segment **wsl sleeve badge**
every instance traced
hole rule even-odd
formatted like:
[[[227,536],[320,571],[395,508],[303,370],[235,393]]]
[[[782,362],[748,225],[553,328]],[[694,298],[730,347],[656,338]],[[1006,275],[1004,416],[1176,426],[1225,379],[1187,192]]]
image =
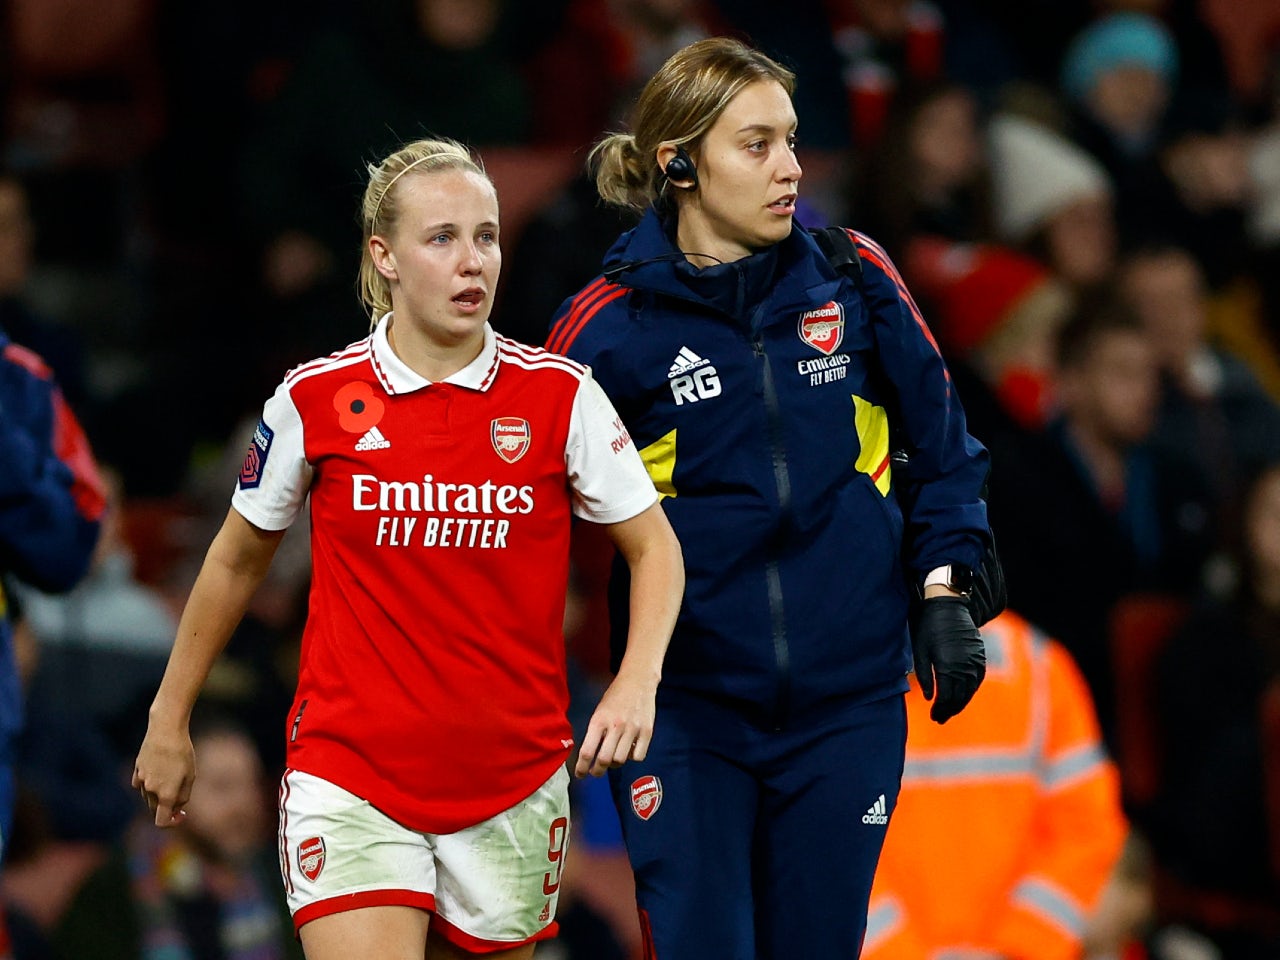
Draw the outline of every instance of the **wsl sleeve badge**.
[[[238,483],[241,490],[256,488],[260,485],[274,435],[274,431],[264,421],[260,420],[254,430],[239,477]]]
[[[630,788],[631,805],[636,816],[645,821],[653,817],[661,805],[663,790],[660,779],[654,775],[647,775],[633,781]]]

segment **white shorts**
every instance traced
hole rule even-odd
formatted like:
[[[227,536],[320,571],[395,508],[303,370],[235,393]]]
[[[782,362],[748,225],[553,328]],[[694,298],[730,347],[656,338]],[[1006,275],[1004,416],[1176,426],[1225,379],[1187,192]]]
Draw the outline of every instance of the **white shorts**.
[[[563,765],[531,796],[486,821],[451,834],[422,834],[397,823],[366,801],[321,778],[296,770],[285,770],[280,789],[279,857],[288,903],[296,929],[314,918],[357,908],[381,905],[408,905],[434,912],[432,927],[453,943],[472,952],[494,951],[556,935],[554,919],[569,829],[568,775]]]

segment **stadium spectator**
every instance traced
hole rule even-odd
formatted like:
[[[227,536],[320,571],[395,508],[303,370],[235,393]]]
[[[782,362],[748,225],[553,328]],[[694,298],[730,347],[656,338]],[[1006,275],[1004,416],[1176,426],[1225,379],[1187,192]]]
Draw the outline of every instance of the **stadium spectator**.
[[[190,960],[302,960],[302,951],[294,936],[278,877],[271,808],[261,762],[247,733],[228,717],[203,711],[192,717],[192,742],[201,772],[186,807],[187,818],[179,829],[163,833],[156,831],[149,816],[136,817],[104,865],[87,877],[52,931],[55,958],[63,960],[92,956],[101,960],[135,960],[156,955]]]
[[[1145,589],[1184,592],[1197,589],[1213,541],[1211,488],[1188,461],[1170,460],[1149,442],[1160,400],[1156,355],[1135,314],[1118,300],[1082,302],[1060,331],[1055,355],[1054,379],[1060,412],[1042,434],[994,450],[990,510],[1005,563],[1009,593],[1027,618],[1063,643],[1075,659],[1089,685],[1106,740],[1114,753],[1115,688],[1108,641],[1108,619],[1113,602],[1128,592]],[[1070,602],[1063,602],[1064,584],[1071,594]]]
[[[1053,392],[1054,348],[1059,330],[1071,311],[1073,300],[1068,288],[1036,260],[997,244],[955,244],[935,236],[918,236],[909,244],[906,269],[923,302],[932,307],[933,327],[950,358],[971,368],[999,407],[999,414],[1023,430],[1040,430],[1056,412]],[[1002,427],[986,418],[984,426],[994,432]]]
[[[51,370],[37,354],[15,343],[0,328],[0,462],[5,465],[0,483],[0,861],[11,841],[16,793],[15,764],[18,735],[23,723],[23,691],[13,640],[13,621],[8,596],[14,578],[46,590],[70,590],[85,573],[92,556],[105,503],[104,491],[87,437],[61,393]],[[8,933],[0,919],[0,956],[11,948]]]
[[[1156,725],[1162,750],[1159,785],[1147,826],[1158,873],[1157,908],[1161,924],[1185,926],[1207,937],[1229,960],[1262,960],[1280,955],[1280,863],[1276,859],[1279,797],[1268,805],[1267,767],[1278,759],[1265,748],[1262,703],[1268,689],[1280,685],[1280,467],[1277,461],[1260,470],[1247,490],[1235,552],[1237,587],[1225,597],[1203,598],[1159,656],[1156,669]],[[1226,810],[1229,816],[1205,813]]]
[[[892,256],[905,259],[908,241],[919,235],[936,236],[956,242],[988,242],[996,239],[991,190],[991,174],[985,137],[985,118],[975,95],[965,86],[944,82],[931,85],[916,94],[902,97],[890,115],[884,137],[859,166],[862,172],[852,203],[868,233],[877,237]]]
[[[1188,251],[1171,246],[1138,249],[1124,259],[1120,273],[1121,291],[1139,317],[1157,357],[1162,381],[1161,403],[1151,440],[1171,455],[1181,455],[1195,460],[1201,472],[1215,483],[1218,506],[1215,517],[1241,504],[1244,481],[1263,464],[1280,459],[1280,407],[1266,392],[1245,363],[1211,344],[1208,338],[1209,289],[1202,268]]]
[[[123,536],[124,489],[119,473],[109,468],[102,470],[106,499],[100,535],[88,572],[70,592],[54,596],[27,587],[19,592],[27,622],[41,649],[29,694],[41,702],[42,715],[51,722],[60,705],[70,705],[81,721],[88,720],[114,744],[123,769],[145,724],[147,704],[165,666],[177,621],[162,593],[134,578],[131,549]]]
[[[1119,242],[1114,215],[1114,189],[1109,175],[1097,161],[1056,132],[1040,123],[1009,112],[994,117],[989,126],[993,189],[994,216],[1001,239],[1040,260],[1076,292],[1088,292],[1108,282],[1115,268]]]

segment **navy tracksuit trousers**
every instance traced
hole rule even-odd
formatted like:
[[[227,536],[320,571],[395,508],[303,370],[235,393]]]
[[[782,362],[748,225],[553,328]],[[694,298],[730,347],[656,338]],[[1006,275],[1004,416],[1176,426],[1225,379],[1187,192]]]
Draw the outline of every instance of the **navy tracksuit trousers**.
[[[654,737],[645,761],[610,771],[611,785],[633,870],[648,960],[857,960],[865,927],[870,888],[888,821],[900,788],[906,737],[905,705],[901,694],[867,703],[832,707],[801,724],[767,730],[753,723],[739,711],[681,691],[661,691]]]

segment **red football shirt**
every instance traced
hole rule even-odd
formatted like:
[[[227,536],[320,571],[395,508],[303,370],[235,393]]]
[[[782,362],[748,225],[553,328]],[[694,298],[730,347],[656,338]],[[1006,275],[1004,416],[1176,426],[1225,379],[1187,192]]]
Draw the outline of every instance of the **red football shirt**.
[[[476,361],[440,383],[427,382],[402,363],[388,344],[386,317],[366,340],[291,371],[265,407],[231,503],[260,529],[279,530],[293,522],[309,495],[313,575],[296,698],[288,723],[288,765],[337,783],[412,829],[445,834],[484,820],[530,795],[566,758],[571,746],[562,626],[569,564],[570,513],[604,524],[635,517],[657,500],[655,490],[619,417],[585,366],[485,331],[485,346]]]

